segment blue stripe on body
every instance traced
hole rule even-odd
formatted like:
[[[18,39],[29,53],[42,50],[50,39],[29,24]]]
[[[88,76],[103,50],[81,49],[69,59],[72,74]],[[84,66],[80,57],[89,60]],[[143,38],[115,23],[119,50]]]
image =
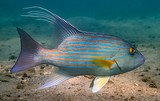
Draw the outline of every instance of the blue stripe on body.
[[[118,51],[120,50],[112,51],[107,50],[103,49],[105,50],[79,50],[73,51],[69,51],[66,53],[73,55],[71,54],[75,55],[73,54],[78,55],[78,54],[81,55],[79,54],[86,55],[91,55],[102,56],[106,55],[107,56],[115,54],[126,53],[128,52],[126,50],[122,50]],[[95,53],[95,54],[94,55],[94,53]]]
[[[104,42],[85,42],[85,41],[78,41],[78,42],[73,41],[73,42],[66,42],[66,44],[64,46],[62,45],[62,47],[69,47],[70,46],[70,47],[74,47],[74,46],[72,46],[72,45],[77,45],[78,48],[78,45],[81,45],[87,47],[88,46],[88,47],[94,47],[94,46],[97,46],[97,47],[104,47],[105,48],[105,47],[111,47],[111,48],[115,48],[116,49],[116,48],[126,48],[125,46],[122,45],[119,45],[119,44],[113,44],[113,43],[104,43]],[[88,45],[86,46],[86,45]],[[70,45],[71,45],[71,46]]]
[[[72,46],[67,46],[67,48],[73,48],[71,49],[80,48],[99,48],[101,47],[96,45],[93,45],[89,46],[74,46],[70,47]]]
[[[54,59],[55,59],[54,61],[57,65],[62,66],[73,68],[80,67],[80,68],[84,68],[85,67],[80,65],[82,64],[86,64],[85,68],[97,68],[97,66],[93,66],[94,64],[91,62],[90,61],[94,59],[94,55],[95,57],[98,56],[107,57],[108,60],[110,60],[114,55],[119,54],[126,52],[126,46],[123,41],[117,38],[117,40],[115,39],[111,39],[115,37],[110,36],[100,37],[93,37],[93,38],[89,36],[85,36],[75,35],[77,36],[72,36],[67,40],[62,43],[60,48],[61,52],[53,53],[56,54],[65,54],[61,56],[55,56]],[[118,55],[113,58],[123,58],[127,57],[127,54]],[[78,39],[78,41],[75,41],[75,39]],[[79,51],[78,48],[81,48]],[[73,58],[73,61],[69,61],[72,60]],[[74,39],[73,41],[71,40]],[[106,39],[106,44],[105,42]],[[65,60],[60,60],[63,59]],[[93,34],[92,36],[94,36]],[[57,57],[57,61],[56,59]],[[90,66],[91,64],[92,66]],[[98,53],[100,54],[97,54]],[[70,66],[71,65],[73,66]]]
[[[73,59],[93,59],[94,57],[95,56],[96,58],[97,55],[91,55],[93,56],[89,55],[91,56],[87,55],[66,55],[62,56],[58,56],[54,58],[64,58],[68,59],[66,58]],[[104,57],[104,55],[101,56]]]
[[[101,50],[79,50],[71,51],[73,50],[69,51],[68,52],[68,53],[72,53],[73,52],[78,53],[76,52],[81,53],[83,53],[81,54],[88,52],[86,53],[93,52],[105,53],[108,52],[104,49],[99,49]],[[65,52],[66,51],[67,53],[67,50],[63,51]]]
[[[87,48],[87,46],[80,46],[82,47],[76,46],[71,46],[73,47],[69,46],[65,48],[68,48],[63,50],[63,49],[60,51],[65,52],[71,52],[69,51],[76,52],[84,52],[82,53],[87,52],[97,52],[104,53],[108,53],[113,52],[111,53],[116,52],[120,52],[118,51],[123,49],[124,51],[124,48],[120,48],[119,46],[117,47],[115,47],[111,48],[113,47],[109,48],[102,48],[104,47],[98,48]]]
[[[77,41],[71,41],[69,42],[65,42],[68,44],[78,44],[87,45],[85,44],[89,45],[87,44],[93,45],[93,42],[81,41],[75,42]]]
[[[75,44],[80,45],[97,45],[95,44],[99,45],[108,46],[112,46],[112,44],[110,43],[106,43],[100,42],[96,41],[98,42],[94,41],[95,42],[90,41],[86,40],[88,41],[74,41],[66,42],[66,44],[73,45]]]

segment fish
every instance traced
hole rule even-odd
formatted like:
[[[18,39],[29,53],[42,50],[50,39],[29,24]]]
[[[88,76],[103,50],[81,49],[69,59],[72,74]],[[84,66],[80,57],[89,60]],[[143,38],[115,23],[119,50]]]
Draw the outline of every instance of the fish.
[[[49,79],[37,89],[42,89],[52,87],[57,85],[67,80],[77,76],[90,75],[94,75],[95,77],[91,83],[91,89],[94,94],[99,91],[106,85],[109,80],[111,76],[117,75],[131,71],[141,66],[145,62],[145,58],[132,44],[125,40],[116,36],[101,33],[93,32],[82,31],[77,28],[62,18],[48,10],[44,8],[37,6],[27,7],[23,9],[28,10],[27,14],[21,16],[35,18],[36,20],[40,20],[52,23],[56,30],[58,32],[53,34],[57,37],[53,40],[54,48],[50,49],[43,46],[37,42],[26,32],[22,28],[17,28],[18,33],[20,37],[21,45],[21,50],[18,58],[15,64],[11,69],[11,73],[15,73],[29,69],[42,64],[48,64],[59,68],[57,71],[53,73]]]

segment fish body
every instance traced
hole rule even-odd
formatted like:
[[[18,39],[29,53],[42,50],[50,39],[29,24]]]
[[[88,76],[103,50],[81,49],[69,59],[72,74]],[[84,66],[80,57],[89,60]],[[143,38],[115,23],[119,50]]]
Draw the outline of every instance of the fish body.
[[[124,58],[128,56],[123,54],[124,52],[128,52],[128,50],[130,47],[130,45],[128,43],[117,37],[105,35],[98,35],[90,33],[91,34],[86,33],[88,34],[83,33],[85,34],[76,34],[71,36],[67,38],[61,43],[57,49],[53,49],[52,51],[43,50],[43,52],[39,54],[41,54],[43,55],[38,58],[43,58],[42,61],[44,58],[44,61],[50,64],[55,65],[58,67],[60,67],[60,69],[70,74],[71,75],[91,75],[106,76],[110,76],[122,73],[126,72],[125,71],[125,69],[120,70],[117,66],[115,62],[114,66],[111,69],[103,68],[100,66],[95,64],[95,63],[92,61],[97,59],[101,61],[104,59],[105,60],[115,60],[119,57],[123,56]]]
[[[110,36],[110,35],[91,32],[87,32],[81,31],[63,19],[56,15],[52,13],[46,9],[39,7],[29,7],[28,9],[39,9],[43,11],[32,11],[28,12],[28,15],[23,15],[30,17],[38,17],[38,20],[41,20],[49,22],[55,25],[56,29],[58,30],[59,34],[56,35],[58,40],[55,41],[55,49],[49,49],[45,48],[38,43],[29,36],[23,29],[17,28],[19,34],[21,39],[21,50],[20,55],[16,63],[11,70],[12,74],[13,73],[25,70],[40,64],[50,64],[55,66],[59,68],[59,72],[56,73],[43,85],[39,88],[46,88],[57,85],[66,80],[76,76],[83,75],[93,75],[97,76],[93,81],[92,91],[95,92],[99,91],[107,82],[109,80],[109,76],[115,75],[127,72],[132,70],[138,67],[143,64],[145,60],[142,54],[132,45],[128,42],[120,38],[114,36]]]

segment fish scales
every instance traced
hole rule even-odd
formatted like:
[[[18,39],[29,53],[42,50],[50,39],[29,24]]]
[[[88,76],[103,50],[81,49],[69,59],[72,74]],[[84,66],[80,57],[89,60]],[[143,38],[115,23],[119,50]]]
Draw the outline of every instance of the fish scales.
[[[96,36],[95,34],[91,35],[74,35],[69,37],[62,42],[57,50],[59,51],[59,52],[55,51],[47,54],[54,54],[56,55],[50,55],[45,59],[50,63],[52,63],[56,65],[57,66],[59,66],[67,68],[76,68],[74,67],[83,68],[99,68],[99,67],[95,65],[92,61],[93,59],[100,58],[111,59],[118,50],[120,48],[124,46],[118,46],[116,42],[118,38],[113,38],[110,36],[107,37],[107,35],[100,36]],[[76,48],[78,47],[76,46],[82,46],[80,47]],[[94,40],[92,39],[93,37],[94,39]],[[54,53],[56,52],[56,54]],[[52,56],[52,58],[50,57]],[[79,41],[76,41],[77,40]],[[115,42],[112,42],[113,41]]]

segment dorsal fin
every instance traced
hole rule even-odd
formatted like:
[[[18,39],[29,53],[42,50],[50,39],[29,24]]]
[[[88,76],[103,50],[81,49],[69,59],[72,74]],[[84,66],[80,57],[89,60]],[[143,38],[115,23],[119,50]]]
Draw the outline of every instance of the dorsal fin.
[[[53,42],[56,44],[54,48],[57,48],[60,43],[66,38],[74,34],[77,34],[82,32],[71,24],[66,21],[57,15],[46,9],[41,7],[35,6],[31,7],[23,8],[25,9],[33,9],[33,11],[26,12],[28,13],[26,15],[22,15],[22,16],[31,17],[35,17],[37,21],[38,20],[42,20],[50,23],[55,25],[56,31],[59,32],[54,34],[56,34],[55,39],[56,39],[58,40],[54,40],[57,42]]]

